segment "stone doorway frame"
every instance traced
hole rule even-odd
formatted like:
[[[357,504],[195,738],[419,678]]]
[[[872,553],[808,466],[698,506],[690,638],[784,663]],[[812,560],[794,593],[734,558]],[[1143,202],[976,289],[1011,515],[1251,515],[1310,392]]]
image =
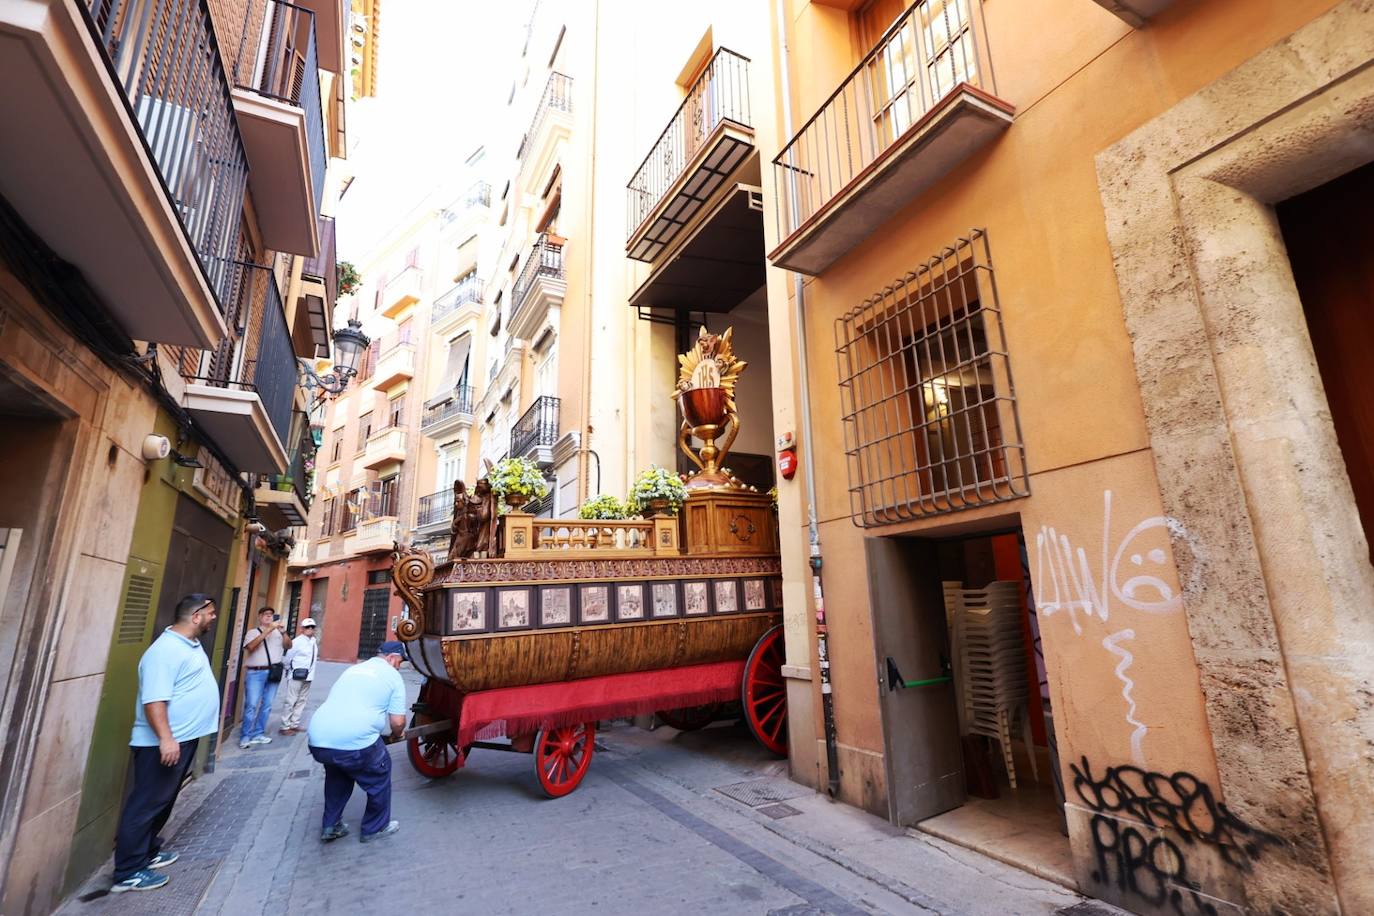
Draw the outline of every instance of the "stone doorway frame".
[[[1185,606],[1226,803],[1239,817],[1288,841],[1243,880],[1252,908],[1293,912],[1374,912],[1374,882],[1367,873],[1374,841],[1374,781],[1369,778],[1374,725],[1374,573],[1273,205],[1374,160],[1374,0],[1347,0],[1098,154],[1096,165],[1109,238],[1165,511],[1191,533],[1175,545]]]

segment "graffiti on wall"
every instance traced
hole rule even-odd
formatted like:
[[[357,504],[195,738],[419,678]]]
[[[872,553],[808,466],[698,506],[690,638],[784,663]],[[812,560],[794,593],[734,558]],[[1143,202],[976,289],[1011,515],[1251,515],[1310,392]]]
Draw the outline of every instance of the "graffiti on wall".
[[[1251,874],[1267,847],[1283,845],[1282,838],[1247,824],[1217,799],[1210,785],[1184,771],[1168,775],[1129,765],[1109,767],[1099,777],[1094,775],[1090,761],[1085,757],[1071,766],[1074,792],[1092,814],[1090,826],[1095,862],[1092,879],[1138,897],[1156,906],[1167,906],[1179,913],[1217,914],[1217,910],[1201,892],[1197,876],[1189,871],[1189,854],[1199,847],[1212,847],[1219,861],[1245,875]],[[1122,819],[1139,821],[1142,829]],[[1169,829],[1169,835],[1148,828]]]
[[[1047,618],[1060,612],[1068,616],[1075,635],[1081,636],[1094,620],[1109,624],[1114,609],[1127,609],[1151,615],[1168,615],[1182,610],[1182,597],[1168,582],[1170,537],[1190,543],[1186,530],[1175,520],[1161,515],[1142,519],[1114,544],[1111,536],[1113,491],[1104,490],[1100,554],[1092,555],[1051,526],[1042,526],[1035,539],[1037,564],[1034,579],[1037,611]],[[1120,683],[1126,723],[1131,726],[1131,754],[1137,765],[1145,765],[1144,741],[1149,729],[1137,716],[1137,705],[1133,695],[1135,683],[1129,672],[1136,659],[1126,644],[1137,637],[1134,628],[1123,628],[1107,634],[1101,641],[1103,648],[1118,659],[1114,674]]]

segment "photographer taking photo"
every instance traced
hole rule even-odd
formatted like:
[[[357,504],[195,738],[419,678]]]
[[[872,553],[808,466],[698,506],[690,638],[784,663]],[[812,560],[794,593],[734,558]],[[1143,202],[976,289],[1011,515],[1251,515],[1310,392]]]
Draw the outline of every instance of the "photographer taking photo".
[[[272,706],[283,676],[285,652],[292,646],[292,639],[285,634],[280,617],[272,607],[262,607],[258,613],[258,626],[246,632],[243,644],[245,655],[244,701],[240,748],[248,748],[253,745],[270,743],[272,739],[265,734]]]

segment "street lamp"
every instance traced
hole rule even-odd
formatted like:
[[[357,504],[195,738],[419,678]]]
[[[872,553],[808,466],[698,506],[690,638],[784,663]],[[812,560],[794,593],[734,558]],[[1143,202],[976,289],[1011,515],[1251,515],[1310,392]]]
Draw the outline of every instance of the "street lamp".
[[[308,392],[317,388],[322,390],[321,394],[338,395],[346,388],[350,378],[357,374],[357,367],[362,354],[371,344],[370,338],[361,331],[361,323],[356,319],[349,319],[347,327],[336,330],[332,337],[335,361],[333,370],[321,377],[305,358],[300,358],[301,376],[301,386]]]

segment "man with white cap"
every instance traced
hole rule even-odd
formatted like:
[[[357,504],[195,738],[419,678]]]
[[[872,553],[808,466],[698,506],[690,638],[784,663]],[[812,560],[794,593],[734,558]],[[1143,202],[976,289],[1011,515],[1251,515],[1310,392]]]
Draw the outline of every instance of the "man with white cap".
[[[314,677],[318,655],[317,623],[313,617],[307,617],[300,623],[298,634],[284,656],[284,663],[287,674],[285,697],[279,734],[285,736],[292,736],[301,730],[301,718],[306,705]]]

